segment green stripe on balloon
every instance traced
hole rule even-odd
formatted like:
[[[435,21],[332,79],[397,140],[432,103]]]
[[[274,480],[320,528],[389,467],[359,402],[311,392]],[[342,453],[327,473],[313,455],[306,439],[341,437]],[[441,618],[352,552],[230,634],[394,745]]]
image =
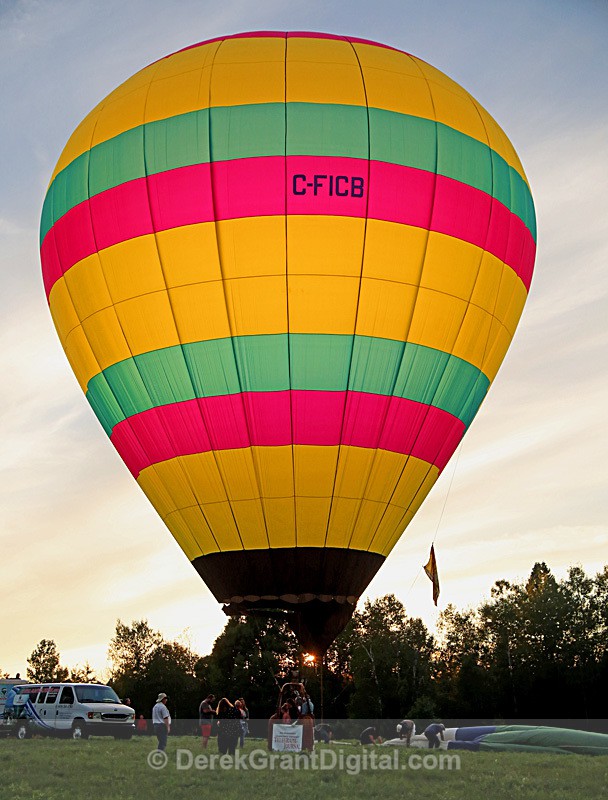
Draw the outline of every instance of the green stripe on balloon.
[[[227,338],[186,344],[145,353],[112,365],[90,380],[86,397],[109,436],[118,422],[154,407],[198,398],[237,394],[241,392],[277,392],[289,390],[330,391],[349,391],[400,397],[437,407],[460,419],[466,427],[470,424],[488,390],[490,380],[477,368],[455,356],[416,344],[362,336],[318,334],[278,334]]]
[[[55,222],[77,204],[112,187],[149,175],[195,164],[255,157],[284,155],[287,144],[287,155],[322,155],[372,159],[434,172],[470,185],[495,197],[520,218],[536,238],[535,214],[529,189],[522,177],[488,146],[441,123],[375,108],[369,108],[369,150],[367,107],[328,104],[288,103],[287,108],[287,141],[285,137],[285,104],[265,104],[205,109],[138,126],[94,147],[77,158],[56,176],[45,198],[41,222],[41,241]]]

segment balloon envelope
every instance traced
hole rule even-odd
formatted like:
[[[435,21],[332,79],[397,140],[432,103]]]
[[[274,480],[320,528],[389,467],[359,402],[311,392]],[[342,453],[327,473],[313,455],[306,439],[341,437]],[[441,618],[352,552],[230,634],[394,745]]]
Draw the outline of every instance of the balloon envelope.
[[[159,60],[130,78],[97,106],[74,132],[59,160],[44,203],[41,226],[41,260],[50,309],[68,359],[92,407],[119,454],[213,594],[233,612],[285,608],[304,647],[322,652],[347,622],[357,600],[400,537],[470,425],[506,353],[526,299],[533,269],[536,230],[533,204],[526,177],[514,149],[494,120],[465,90],[425,62],[387,46],[351,38],[311,33],[255,32],[204,42]]]

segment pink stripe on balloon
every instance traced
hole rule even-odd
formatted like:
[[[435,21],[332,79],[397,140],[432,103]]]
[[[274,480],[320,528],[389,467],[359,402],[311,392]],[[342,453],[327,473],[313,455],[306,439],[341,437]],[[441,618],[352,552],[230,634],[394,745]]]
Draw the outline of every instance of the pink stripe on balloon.
[[[252,446],[274,446],[305,445],[328,446],[344,445],[385,450],[411,455],[443,469],[464,433],[465,427],[460,420],[441,409],[401,398],[351,392],[287,391],[283,392],[249,393],[191,400],[155,408],[130,417],[116,426],[110,439],[134,476],[151,465],[178,457],[215,450],[237,449]]]
[[[341,36],[327,33],[303,31],[255,31],[253,32],[244,32],[221,37],[217,37],[188,46],[166,56],[158,60],[164,60],[178,53],[217,42],[221,42],[225,40],[245,38],[308,38],[338,40],[353,43],[370,45],[403,53],[410,54],[391,46],[370,40],[353,37]]]
[[[325,39],[343,41],[351,43],[364,44],[383,48],[393,50],[397,52],[405,53],[405,51],[400,50],[391,46],[371,40],[361,38],[346,36],[342,36],[326,33],[303,31],[291,31],[287,33],[287,38],[306,38]]]
[[[508,233],[508,218],[505,223],[498,217],[491,219],[492,199],[489,195],[474,188],[445,177],[438,175],[436,179],[435,197],[433,207],[432,230],[451,236],[458,230],[458,237],[482,248],[491,237],[493,225],[497,228],[495,239],[498,244]],[[505,208],[508,217],[513,215]]]
[[[149,189],[149,204],[154,231],[161,231],[214,219],[213,196],[211,184],[211,168],[208,162],[152,175],[147,178]]]
[[[370,161],[370,192],[368,217],[375,219],[407,224],[425,229],[429,229],[433,207],[436,175],[427,171],[382,162]],[[456,185],[464,187],[464,183]]]
[[[233,219],[245,217],[283,215],[285,211],[285,159],[281,157],[258,157],[260,158],[239,159],[213,163],[212,167],[215,214],[215,219]]]
[[[112,190],[95,195],[89,199],[90,217],[92,221],[95,250],[102,250],[123,241],[153,233],[154,229],[150,209],[151,205],[148,193],[150,189],[146,178],[141,178],[116,186]]]
[[[47,298],[49,297],[52,287],[63,275],[63,271],[57,249],[55,234],[55,226],[48,231],[45,237],[41,250],[41,258],[43,282]]]
[[[287,215],[318,215],[360,217],[366,217],[368,186],[374,191],[374,184],[368,177],[369,163],[367,159],[324,156],[291,156],[286,159],[287,165],[286,183]],[[359,184],[363,187],[359,196]]]
[[[85,201],[69,210],[51,229],[43,241],[41,252],[41,256],[45,285],[50,281],[46,274],[47,257],[49,261],[49,268],[56,274],[59,269],[62,276],[72,266],[93,253],[97,252],[97,248],[91,220],[91,206],[89,201]],[[52,231],[54,236],[47,242]]]
[[[292,427],[291,423],[292,413],[291,407],[293,394],[288,391],[278,392],[250,392],[234,396],[242,399],[249,426],[251,441],[257,443],[263,443],[267,446],[281,446],[291,442],[292,434]]]
[[[345,392],[292,391],[293,401],[293,443],[299,445],[335,446],[340,444],[342,423],[345,405]]]
[[[125,183],[101,193],[73,208],[54,224],[42,243],[41,255],[45,285],[48,293],[57,279],[76,263],[96,251],[151,232],[216,220],[289,214],[367,217],[436,231],[469,242],[489,251],[513,268],[528,289],[533,268],[535,245],[531,234],[520,219],[497,200],[466,184],[421,170],[387,163],[339,157],[293,156],[242,159],[183,167]]]

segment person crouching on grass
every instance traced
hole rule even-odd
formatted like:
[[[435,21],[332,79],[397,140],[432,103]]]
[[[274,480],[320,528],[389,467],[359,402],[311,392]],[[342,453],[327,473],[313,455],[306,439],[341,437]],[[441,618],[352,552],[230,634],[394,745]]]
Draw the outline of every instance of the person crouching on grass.
[[[434,749],[440,749],[440,738],[443,742],[445,737],[444,738],[445,725],[441,723],[431,723],[423,732],[429,743],[429,748]]]
[[[170,731],[171,719],[167,704],[168,697],[163,691],[158,695],[156,703],[152,710],[152,720],[154,732],[157,738],[157,749],[160,751],[165,751],[167,743],[167,739]]]
[[[412,736],[416,734],[415,725],[414,721],[408,719],[404,719],[396,726],[396,730],[399,735],[400,740],[406,739],[406,746],[409,747],[410,745]]]

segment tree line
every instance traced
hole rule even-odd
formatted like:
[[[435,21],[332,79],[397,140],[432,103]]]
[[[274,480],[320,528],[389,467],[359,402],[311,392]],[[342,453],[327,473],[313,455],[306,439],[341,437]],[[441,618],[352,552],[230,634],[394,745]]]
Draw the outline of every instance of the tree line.
[[[525,582],[496,581],[490,596],[475,608],[460,610],[449,604],[439,615],[436,634],[431,633],[420,618],[409,617],[403,604],[391,593],[374,601],[366,601],[331,647],[322,666],[302,654],[292,632],[283,620],[257,617],[229,618],[208,655],[200,656],[185,642],[167,641],[144,620],[126,624],[119,620],[109,649],[110,683],[122,698],[129,697],[138,712],[148,715],[159,690],[169,694],[172,713],[179,718],[196,718],[199,701],[211,691],[218,697],[245,697],[253,717],[266,718],[275,708],[280,683],[288,678],[291,670],[297,667],[320,711],[321,683],[323,679],[323,713],[326,718],[410,718],[487,719],[608,718],[608,567],[591,578],[579,566],[570,568],[565,579],[557,580],[545,563],[536,563]],[[28,659],[27,678],[32,681],[88,681],[96,679],[88,663],[71,671],[62,666],[54,641],[43,639]]]

